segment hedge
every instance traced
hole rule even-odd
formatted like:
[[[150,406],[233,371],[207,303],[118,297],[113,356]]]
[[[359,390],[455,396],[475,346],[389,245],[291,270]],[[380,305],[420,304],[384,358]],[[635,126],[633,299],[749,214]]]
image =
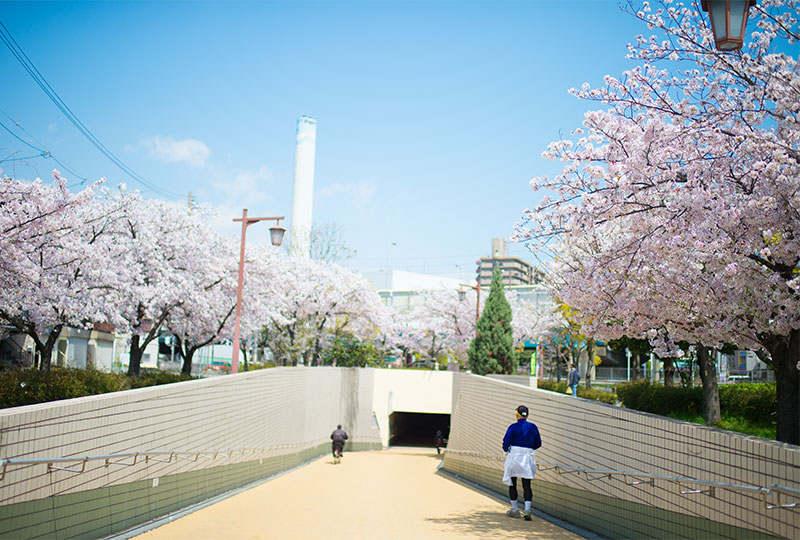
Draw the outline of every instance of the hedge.
[[[90,369],[62,368],[53,367],[50,371],[28,370],[20,370],[0,372],[0,408],[5,408],[99,394],[176,382],[193,378],[185,375],[159,371],[145,372],[138,378],[120,374],[106,373]]]
[[[671,413],[703,414],[702,386],[667,388],[660,384],[652,384],[646,380],[619,383],[616,388],[617,394],[626,408],[657,414],[665,416]],[[730,385],[720,385],[719,392],[721,413],[723,417],[740,417],[758,425],[771,425],[775,420],[775,412],[777,408],[775,383],[738,383]]]
[[[578,397],[611,404],[615,404],[617,400],[617,396],[616,394],[599,390],[588,390],[584,387],[578,386]],[[567,385],[566,381],[558,382],[550,380],[539,380],[537,383],[537,388],[562,393],[566,393]]]

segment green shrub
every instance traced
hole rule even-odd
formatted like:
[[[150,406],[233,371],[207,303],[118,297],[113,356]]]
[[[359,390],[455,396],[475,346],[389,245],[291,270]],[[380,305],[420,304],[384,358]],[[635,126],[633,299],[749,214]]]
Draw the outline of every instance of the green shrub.
[[[242,366],[242,371],[253,371],[271,368],[274,367],[274,362],[270,361],[265,363],[248,363],[247,366]]]
[[[371,343],[362,341],[352,336],[344,336],[335,339],[323,353],[323,363],[326,365],[335,365],[341,367],[362,367],[380,365],[380,356],[375,346]]]
[[[624,407],[665,416],[674,412],[679,412],[689,414],[702,414],[702,387],[680,387],[666,388],[662,385],[652,384],[646,380],[640,380],[617,384],[616,391]]]
[[[588,399],[613,405],[616,404],[618,398],[616,394],[596,389],[588,390],[579,386],[578,389],[578,396],[581,398]]]
[[[688,415],[703,415],[702,386],[666,388],[658,383],[654,385],[647,381],[633,381],[617,384],[617,393],[625,407],[646,412],[667,416],[674,412]],[[721,415],[728,418],[739,417],[755,424],[768,425],[774,422],[774,415],[777,407],[775,385],[768,383],[741,383],[733,385],[721,385],[719,388]]]
[[[537,383],[537,387],[540,389],[562,393],[566,393],[567,384],[566,381],[559,382],[551,380],[539,380]]]
[[[0,408],[5,408],[72,398],[175,382],[193,378],[185,375],[157,371],[145,373],[139,378],[128,377],[127,375],[106,373],[90,369],[62,368],[55,367],[47,372],[36,370],[22,370],[0,372]]]
[[[617,396],[616,394],[596,389],[588,390],[584,387],[578,386],[578,397],[611,404],[615,404],[617,400]],[[557,382],[552,380],[539,380],[536,386],[540,389],[562,393],[566,394],[567,386],[566,381]]]
[[[717,427],[771,439],[775,439],[775,415],[777,408],[775,383],[740,383],[719,386],[721,421]],[[661,385],[651,385],[649,381],[633,381],[617,385],[617,392],[625,407],[679,419],[700,423],[704,423],[702,401],[702,387],[682,387],[666,388]]]
[[[739,383],[737,384],[721,385],[719,390],[720,398],[720,405],[723,415],[741,417],[755,424],[766,426],[774,424],[777,408],[776,387],[775,383]]]
[[[139,378],[131,377],[130,380],[130,388],[139,388],[167,384],[193,379],[194,377],[180,373],[176,373],[160,371],[151,371],[142,374]]]

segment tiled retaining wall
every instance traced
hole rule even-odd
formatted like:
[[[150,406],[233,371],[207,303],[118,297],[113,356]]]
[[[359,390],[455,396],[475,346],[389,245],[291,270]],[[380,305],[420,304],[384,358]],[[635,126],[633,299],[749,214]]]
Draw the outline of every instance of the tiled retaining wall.
[[[473,375],[459,374],[454,384],[454,404],[450,437],[443,468],[507,496],[507,487],[502,484],[502,438],[508,425],[514,422],[515,406],[526,403],[542,435],[543,447],[535,453],[537,462],[568,465],[596,470],[632,471],[742,485],[769,487],[774,484],[800,489],[800,447],[773,442],[563,395]],[[682,495],[676,483],[656,479],[654,484],[626,485],[622,478],[559,474],[555,470],[539,471],[534,482],[534,506],[559,518],[611,538],[729,538],[800,537],[800,509],[765,509],[760,495],[717,488],[713,497],[706,494]],[[702,486],[687,485],[683,489],[706,489]]]
[[[155,451],[203,451],[247,448],[252,450],[193,461],[173,460],[169,463],[141,460],[134,465],[114,464],[108,466],[102,461],[89,461],[84,472],[48,471],[45,464],[10,466],[0,484],[0,538],[96,538],[119,531],[229,490],[301,464],[330,450],[329,433],[341,422],[350,435],[351,449],[381,448],[380,436],[372,414],[372,370],[324,368],[280,368],[10,409],[0,411],[0,458],[44,458]]]

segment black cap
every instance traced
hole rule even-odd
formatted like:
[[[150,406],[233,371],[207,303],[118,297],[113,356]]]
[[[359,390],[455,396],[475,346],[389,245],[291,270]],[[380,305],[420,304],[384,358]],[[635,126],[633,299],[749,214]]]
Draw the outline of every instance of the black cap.
[[[523,405],[519,405],[521,406],[517,407],[516,411],[520,416],[525,417],[527,418],[528,414],[528,408]]]

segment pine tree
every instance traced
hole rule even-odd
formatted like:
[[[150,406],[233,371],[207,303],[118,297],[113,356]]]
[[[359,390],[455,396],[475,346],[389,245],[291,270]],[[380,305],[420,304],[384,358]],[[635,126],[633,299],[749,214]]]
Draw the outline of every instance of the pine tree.
[[[478,330],[476,338],[471,342],[468,353],[470,366],[473,373],[483,375],[490,373],[501,373],[512,374],[516,372],[518,361],[514,352],[511,322],[512,318],[512,311],[506,299],[499,269],[495,269],[492,279],[491,289],[482,314],[478,322]]]

